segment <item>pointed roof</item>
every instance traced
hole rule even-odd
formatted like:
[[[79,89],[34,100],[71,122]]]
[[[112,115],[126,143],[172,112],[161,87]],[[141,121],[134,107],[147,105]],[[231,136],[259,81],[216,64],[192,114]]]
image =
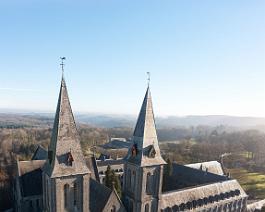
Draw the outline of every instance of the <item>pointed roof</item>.
[[[46,160],[48,156],[48,154],[47,150],[40,145],[39,144],[33,155],[31,159],[32,160]]]
[[[133,146],[129,150],[126,159],[129,162],[137,164],[141,166],[146,166],[159,165],[166,164],[161,156],[157,136],[154,116],[153,109],[151,94],[149,86],[148,86],[142,105],[133,135],[133,140],[132,138]]]
[[[54,177],[66,176],[70,175],[91,173],[90,172],[87,166],[81,149],[79,137],[76,126],[69,99],[66,84],[64,78],[62,76],[60,91],[54,123],[52,134],[51,142],[49,146],[48,155],[48,159],[46,163],[45,170],[49,176]],[[68,161],[70,154],[72,156],[72,160]]]

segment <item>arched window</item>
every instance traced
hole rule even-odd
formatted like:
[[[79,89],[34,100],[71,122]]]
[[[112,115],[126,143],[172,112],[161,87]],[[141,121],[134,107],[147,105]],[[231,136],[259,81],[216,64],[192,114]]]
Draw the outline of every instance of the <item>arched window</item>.
[[[152,194],[152,186],[153,188],[152,184],[153,182],[151,181],[153,181],[152,177],[153,177],[150,172],[148,174],[147,172],[146,183],[146,193],[148,194]]]
[[[190,211],[192,208],[192,202],[187,202],[186,205],[186,209],[187,207]]]
[[[197,207],[198,203],[196,200],[193,200],[192,203],[192,207],[195,208]]]
[[[201,206],[205,203],[204,202],[203,199],[199,199],[198,201],[198,205]]]
[[[156,206],[156,201],[152,201],[151,204],[151,211],[157,211]]]
[[[183,202],[180,206],[180,210],[182,211],[186,210],[184,209],[186,208],[184,203]]]
[[[213,203],[214,201],[214,197],[213,196],[209,196],[209,198],[208,199],[210,203]]]
[[[49,184],[49,180],[47,178],[46,180],[46,197],[48,198],[46,198],[48,205],[49,208],[50,206],[50,194],[51,188]]]
[[[132,212],[133,212],[134,209],[133,202],[132,200],[129,200],[129,211]]]
[[[129,168],[128,173],[128,188],[131,188],[131,170]]]
[[[180,211],[179,207],[176,205],[174,206],[173,206],[172,210],[175,212],[176,212]]]
[[[33,209],[33,201],[29,201],[31,210]]]
[[[149,203],[145,204],[145,212],[149,212],[149,204],[147,204]]]
[[[74,183],[74,206],[78,205],[77,204],[78,196],[78,190],[77,183]]]
[[[113,205],[111,209],[111,212],[116,212],[116,207]]]
[[[69,195],[69,186],[70,185],[66,184],[64,186],[64,205],[66,209],[68,207]]]
[[[135,171],[132,171],[131,180],[131,190],[134,191],[135,185],[135,178],[136,174]]]

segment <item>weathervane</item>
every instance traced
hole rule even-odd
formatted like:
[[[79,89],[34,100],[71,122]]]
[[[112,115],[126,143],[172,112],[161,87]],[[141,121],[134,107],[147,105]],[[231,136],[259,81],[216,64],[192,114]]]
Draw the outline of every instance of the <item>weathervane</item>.
[[[60,57],[61,61],[61,64],[60,64],[62,68],[62,75],[64,75],[64,64],[65,66],[64,61],[65,60],[67,59],[64,57]]]
[[[147,77],[148,86],[149,88],[150,80],[150,72],[147,72],[148,78]]]

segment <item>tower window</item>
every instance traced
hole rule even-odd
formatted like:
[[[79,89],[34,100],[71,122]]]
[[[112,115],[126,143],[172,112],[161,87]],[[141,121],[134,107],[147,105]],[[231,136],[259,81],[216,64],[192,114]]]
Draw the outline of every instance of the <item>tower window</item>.
[[[111,209],[111,212],[116,212],[116,207],[113,205]]]
[[[150,172],[148,174],[147,172],[146,183],[146,193],[148,194],[152,194],[152,189],[153,185],[152,187],[153,181],[153,177]]]
[[[133,171],[131,177],[131,182],[132,186],[131,184],[131,189],[133,192],[135,185],[135,179],[136,175],[135,171]]]
[[[77,183],[74,183],[74,206],[78,205],[77,204],[78,192]]]
[[[70,185],[66,184],[64,186],[64,205],[66,209],[68,207],[69,195],[69,186]]]
[[[131,188],[131,170],[129,168],[128,173],[128,188]]]
[[[149,212],[149,205],[148,202],[145,206],[145,212]]]
[[[67,159],[67,164],[68,166],[72,166],[73,161],[74,161],[73,157],[71,153],[71,150],[68,154]]]

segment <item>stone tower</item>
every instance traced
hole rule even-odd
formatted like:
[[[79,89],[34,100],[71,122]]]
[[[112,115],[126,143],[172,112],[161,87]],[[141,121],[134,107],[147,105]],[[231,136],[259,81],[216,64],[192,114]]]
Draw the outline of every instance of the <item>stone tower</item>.
[[[58,212],[65,211],[89,211],[89,185],[90,171],[87,166],[81,148],[79,138],[70,103],[64,78],[62,76],[60,91],[53,128],[51,141],[48,150],[48,159],[44,165],[43,178],[43,199],[44,211]]]
[[[126,161],[124,171],[124,178],[123,189],[125,205],[126,205],[129,212],[138,212],[142,211],[147,212],[153,212],[158,211],[161,198],[162,181],[163,173],[163,165],[166,164],[161,156],[158,142],[155,124],[151,95],[149,86],[148,86],[137,122],[133,135],[132,144],[125,159]]]

